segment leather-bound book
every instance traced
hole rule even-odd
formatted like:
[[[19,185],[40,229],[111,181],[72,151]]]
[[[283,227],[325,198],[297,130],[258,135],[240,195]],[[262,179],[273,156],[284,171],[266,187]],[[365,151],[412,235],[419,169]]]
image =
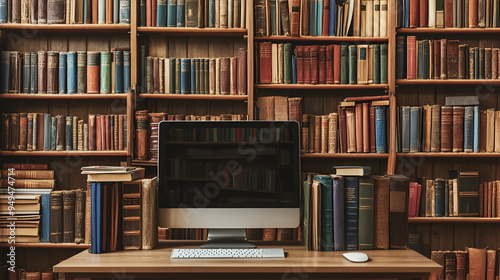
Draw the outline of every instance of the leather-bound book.
[[[232,95],[237,95],[238,93],[238,58],[236,57],[231,57],[230,60],[230,68],[229,72],[230,90],[229,94]],[[204,74],[200,76],[204,77]]]
[[[81,132],[79,134],[78,128],[79,119],[77,116],[73,116],[72,119],[72,149],[74,150],[78,150],[78,141],[79,135]],[[83,126],[83,122],[82,125]],[[83,129],[83,127],[81,128]]]
[[[149,159],[153,161],[157,161],[158,159],[158,149],[159,127],[159,122],[166,120],[166,114],[164,113],[149,113],[149,127],[148,125],[149,131]]]
[[[448,106],[445,106],[441,107],[441,152],[450,152],[452,151],[453,143],[453,107]]]
[[[141,204],[142,184],[141,180],[134,180],[134,181],[122,183],[122,223],[123,235],[122,244],[123,250],[140,249],[142,246],[142,220],[141,216],[142,211]]]
[[[326,82],[326,76],[327,72],[326,65],[326,46],[322,45],[321,44],[318,48],[318,83],[321,84],[325,84]]]
[[[274,96],[266,96],[264,97],[259,97],[257,98],[257,102],[259,109],[259,120],[275,120],[275,107]]]
[[[27,116],[26,121],[27,119],[27,132],[26,149],[29,151],[34,150],[33,143],[33,129],[34,127],[33,118],[34,116],[36,122],[36,114],[28,113]],[[35,126],[36,128],[36,124],[35,122]]]
[[[491,79],[492,77],[492,49],[490,48],[485,48],[484,51],[485,52],[484,57],[484,67],[485,65],[484,72],[484,78],[487,79]]]
[[[469,79],[475,79],[475,49],[476,48],[472,47],[468,50],[468,63]]]
[[[480,138],[479,148],[479,152],[486,152],[487,132],[487,111],[485,110],[481,110],[480,113],[480,130],[479,128],[480,133],[479,140]]]
[[[53,179],[17,179],[16,182],[16,188],[27,188],[34,189],[32,188],[47,189],[53,189],[55,185],[55,180]],[[8,179],[0,179],[0,187],[1,187],[5,188],[9,186],[9,182]]]
[[[355,153],[357,149],[356,144],[357,144],[356,137],[357,137],[356,132],[356,122],[354,108],[352,107],[345,108],[346,131],[346,140],[347,152],[350,153]]]
[[[453,24],[453,13],[454,15],[453,6],[453,0],[444,0],[444,26],[445,28],[449,28],[454,27]]]
[[[54,278],[54,276],[51,268],[49,269],[41,272],[41,280],[53,280]]]
[[[37,11],[37,15],[38,19],[37,23],[42,24],[48,23],[47,22],[47,1],[45,0],[38,0]]]
[[[487,1],[485,0],[478,0],[477,9],[477,27],[486,27],[486,12],[490,9],[486,7],[487,5]]]
[[[310,46],[304,46],[304,64],[303,68],[304,76],[304,84],[311,84],[311,53],[312,47]]]
[[[479,213],[480,217],[484,217],[484,194],[485,188],[487,191],[487,182],[484,182],[479,184],[479,193],[478,191],[479,197]]]
[[[359,214],[358,233],[359,237],[358,248],[360,250],[370,250],[374,248],[374,181],[373,177],[369,176],[364,176],[359,178]]]
[[[362,151],[358,151],[360,152],[369,153],[370,151],[370,124],[369,107],[370,103],[365,102],[360,104],[362,104],[362,127],[363,133],[362,131],[363,138],[362,136],[363,147]]]
[[[56,150],[58,151],[60,151],[64,150],[65,144],[65,132],[66,128],[65,123],[65,117],[61,115],[57,115],[56,117],[57,121],[57,129],[56,146]]]
[[[271,74],[272,69],[271,64],[272,66],[271,48],[272,44],[271,42],[261,42],[259,45],[259,82],[262,84],[271,83],[272,81],[272,72]]]
[[[18,114],[19,122],[19,133],[18,150],[25,151],[27,150],[27,140],[28,128],[28,124],[27,113],[20,113]]]
[[[43,51],[39,51],[41,52],[38,52],[38,93],[44,94],[47,93],[47,52]]]
[[[78,244],[79,243],[83,243],[85,240],[85,215],[86,195],[86,191],[82,189],[77,189],[79,190],[75,190],[74,219],[74,242]],[[66,214],[66,207],[65,209],[65,216]],[[66,226],[66,220],[65,223]]]
[[[398,35],[396,38],[396,78],[399,79],[404,79],[408,76],[406,74],[407,66],[407,44],[406,46],[407,41],[406,37],[403,35]]]
[[[495,182],[488,182],[485,186],[483,195],[484,195],[483,209],[484,211],[484,217],[488,217],[489,218],[491,217],[492,203],[492,198],[491,200],[492,194],[492,190],[495,184]],[[487,185],[487,189],[486,187]]]
[[[118,115],[118,150],[124,150],[124,146],[127,139],[125,139],[124,134],[124,115]]]
[[[65,15],[66,7],[65,8],[66,1],[64,0],[47,0],[47,23],[50,24],[62,24],[66,23]]]
[[[370,106],[369,109],[369,140],[370,144],[369,145],[370,149],[370,153],[375,153],[376,151],[376,110],[375,106]]]
[[[407,249],[408,231],[408,205],[409,181],[408,177],[401,175],[388,175],[389,179],[390,199],[389,229],[390,247],[392,249]]]
[[[26,272],[24,273],[24,277],[22,276],[21,275],[20,279],[31,280],[41,280],[41,272]]]
[[[63,193],[63,243],[71,243],[75,242],[75,190],[64,190]]]
[[[427,27],[428,25],[428,1],[422,0],[420,1],[419,2],[419,27]]]
[[[92,114],[89,114],[88,119],[88,139],[89,137],[88,145],[88,149],[91,151],[96,150],[96,115]]]
[[[444,275],[444,279],[456,279],[456,271],[457,267],[456,260],[456,256],[455,252],[449,251],[445,251],[444,255],[445,263],[444,269],[445,271]]]
[[[439,280],[444,280],[445,262],[445,252],[443,251],[432,251],[431,256],[431,260],[437,263],[442,266],[442,268],[440,272],[432,272],[430,275],[430,279]]]
[[[469,260],[468,266],[469,272],[469,279],[482,279],[486,280],[487,258],[487,249],[485,248],[477,249],[479,248],[468,248]]]
[[[309,114],[303,114],[302,117],[302,121],[301,136],[302,134],[301,143],[301,153],[308,153],[309,151],[309,124],[310,126],[309,119]]]
[[[322,34],[317,34],[319,37],[319,35],[324,36],[329,36],[330,34],[329,26],[330,18],[330,1],[328,0],[324,0],[322,10],[318,12],[321,13],[322,13],[322,22],[318,23],[322,26],[321,33]]]
[[[408,36],[407,39],[407,55],[406,59],[407,61],[407,65],[406,74],[407,72],[406,78],[409,79],[415,79],[416,77],[416,40],[415,36]]]
[[[9,5],[10,7],[8,8],[6,7],[7,13],[11,10],[11,15],[8,15],[9,18],[11,18],[10,22],[15,23],[21,23],[21,5],[22,1],[20,0],[12,0],[14,1],[9,1],[9,3],[5,6]]]
[[[338,114],[336,113],[330,113],[328,116],[329,125],[328,132],[328,153],[337,153],[337,149],[338,125]]]
[[[363,138],[364,140],[364,134],[363,111],[363,107],[362,103],[356,103],[355,108],[355,123],[356,143],[356,152],[361,154],[364,150],[364,143]]]
[[[453,126],[452,130],[453,136],[453,146],[452,151],[455,152],[462,152],[464,148],[464,107],[460,106],[454,106],[453,109]]]
[[[321,151],[321,131],[322,133],[321,125],[322,121],[321,120],[321,116],[317,115],[315,117],[314,127],[315,125],[314,144],[314,153],[320,153]]]
[[[147,159],[148,155],[148,146],[147,142],[148,126],[148,110],[140,110],[136,112],[136,117],[135,115],[136,121],[136,147],[137,159],[142,160]]]
[[[104,149],[103,144],[103,138],[105,137],[104,133],[104,129],[103,122],[104,122],[103,117],[102,115],[96,115],[95,120],[95,140],[96,150],[100,150],[99,151]]]
[[[10,139],[11,135],[10,130],[10,114],[6,113],[2,113],[2,149],[5,150],[9,150],[10,148]]]
[[[344,216],[345,211],[344,202],[345,202],[344,195],[344,178],[341,176],[331,175],[332,181],[333,203],[333,251],[341,251],[345,250],[345,226],[345,214]]]
[[[10,176],[19,179],[54,179],[54,171],[52,170],[25,170],[17,169],[13,171],[13,172],[6,169],[4,170],[0,170],[0,178],[6,178],[11,174]]]
[[[238,67],[239,67],[238,74],[238,89],[239,87],[238,94],[241,95],[247,95],[247,61],[248,51],[240,48],[239,50],[239,54]],[[209,74],[210,84],[212,83],[212,73],[216,72],[214,67],[214,72],[210,67],[210,62],[211,60],[209,58],[209,70],[210,70]],[[212,64],[215,66],[215,62]],[[214,84],[215,86],[215,81]]]
[[[85,225],[84,229],[85,239],[84,238],[85,244],[91,244],[91,236],[92,232],[91,231],[91,220],[92,206],[91,187],[91,183],[87,181],[87,187],[85,190]]]
[[[345,181],[345,221],[346,250],[358,250],[358,225],[359,197],[359,177],[344,177]]]
[[[274,228],[265,228],[264,230],[263,228],[263,233],[262,240],[265,241],[276,241],[276,229]]]
[[[300,12],[299,14],[300,6],[300,0],[291,0],[291,9],[290,28],[291,36],[297,37],[299,34],[300,24],[299,26],[300,20]]]
[[[455,251],[456,257],[456,280],[466,280],[467,278],[467,251]]]
[[[318,68],[319,70],[318,61],[318,51],[319,47],[318,45],[314,45],[310,47],[310,67],[311,83],[314,84],[318,84]]]
[[[498,279],[496,275],[495,276],[496,268],[496,250],[487,249],[487,253],[486,272],[486,280],[493,280]]]
[[[441,41],[439,40],[433,40],[433,66],[434,64],[433,74],[434,74],[432,78],[436,79],[440,79],[441,77]]]
[[[368,84],[369,78],[370,67],[368,66],[372,63],[369,63],[369,54],[368,45],[358,45],[357,48],[357,84]]]
[[[99,67],[100,63],[99,59],[100,57],[100,53],[96,51],[94,52],[87,52],[87,93],[95,93],[93,94],[99,93],[99,84],[100,86],[99,77]]]
[[[288,98],[288,120],[293,121],[297,121],[301,126],[303,117],[302,116],[302,98],[300,97],[297,97],[293,98]]]
[[[230,93],[230,62],[231,62],[229,57],[223,57],[225,58],[221,58],[220,65],[221,65],[220,76],[220,91],[222,95],[229,95]],[[261,65],[261,71],[262,69],[262,63]],[[262,70],[261,73],[262,75]]]
[[[83,51],[84,52],[77,52],[77,93],[87,93],[87,53]]]
[[[495,111],[495,147],[494,151],[496,152],[500,152],[500,115],[500,111]]]
[[[303,84],[304,82],[304,46],[296,46],[295,49],[296,64],[297,78],[297,84]]]
[[[159,93],[160,78],[159,73],[159,62],[158,57],[154,57],[153,59],[152,57],[152,70],[153,70],[151,74],[153,85],[151,93]],[[149,59],[148,57],[148,61],[149,63]]]
[[[36,150],[42,151],[43,149],[44,151],[44,133],[45,129],[44,128],[45,124],[44,119],[44,114],[42,113],[37,113],[37,126],[38,124],[37,133],[37,139]]]
[[[499,49],[497,48],[493,48],[492,51],[491,72],[491,78],[494,79],[498,79],[498,55]]]
[[[329,124],[328,115],[322,115],[321,118],[321,146],[320,152],[323,153],[327,153],[328,151],[329,134],[328,136],[329,129]]]
[[[477,27],[478,21],[478,0],[469,0],[469,4],[468,8],[469,10],[468,15],[469,17],[468,18],[469,28],[473,28]]]
[[[447,65],[448,56],[447,52],[448,50],[447,43],[448,45],[448,40],[446,39],[441,39],[440,43],[441,47],[441,51],[440,55],[441,63],[440,61],[441,71],[440,70],[441,75],[440,78],[443,79],[447,79],[448,70]]]
[[[492,108],[486,110],[486,130],[485,128],[486,134],[486,152],[494,152],[495,148],[495,110]]]
[[[409,19],[409,23],[410,27],[419,27],[420,20],[419,15],[419,0],[409,0],[409,12],[410,10]]]
[[[344,107],[338,106],[339,129],[339,133],[338,137],[340,141],[339,142],[339,150],[342,154],[347,152],[347,137],[346,116],[346,108]]]
[[[484,79],[485,77],[485,49],[483,48],[479,48],[479,72],[479,79]]]
[[[385,176],[374,176],[374,241],[374,249],[389,249],[389,204],[388,202],[390,198],[389,185],[389,178]]]
[[[466,77],[468,73],[468,67],[467,69],[468,63],[468,52],[466,48],[466,45],[459,45],[458,48],[458,78],[461,79],[466,79]]]
[[[341,82],[341,46],[337,44],[333,46],[333,74],[334,84],[340,84]]]
[[[283,35],[288,36],[290,36],[290,30],[289,11],[289,7],[288,0],[279,0],[280,10],[281,24]]]
[[[431,150],[431,141],[432,121],[432,106],[430,105],[424,105],[423,108],[423,126],[422,147],[422,151],[425,152],[430,152]]]
[[[63,242],[63,191],[52,191],[50,195],[50,243],[59,243]]]
[[[256,37],[269,35],[268,33],[267,35],[266,8],[266,1],[264,0],[257,0],[253,3],[255,3],[255,35]],[[218,21],[217,19],[216,22]]]

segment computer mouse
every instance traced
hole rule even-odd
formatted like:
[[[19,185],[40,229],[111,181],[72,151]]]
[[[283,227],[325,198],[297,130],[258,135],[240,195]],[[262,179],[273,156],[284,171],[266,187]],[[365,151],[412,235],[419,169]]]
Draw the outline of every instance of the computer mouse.
[[[369,260],[368,256],[364,253],[358,252],[351,252],[349,253],[344,253],[343,256],[348,260],[352,262],[356,262],[360,263],[361,262],[365,262]]]

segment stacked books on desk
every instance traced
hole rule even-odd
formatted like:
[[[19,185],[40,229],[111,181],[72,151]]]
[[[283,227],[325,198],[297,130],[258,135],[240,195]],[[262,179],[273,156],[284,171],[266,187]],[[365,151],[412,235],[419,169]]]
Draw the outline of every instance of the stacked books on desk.
[[[306,173],[302,186],[303,212],[302,239],[305,245],[309,250],[330,251],[382,249],[402,249],[407,247],[408,219],[408,204],[409,178],[401,175],[370,176],[370,167],[337,167],[337,173],[324,175],[316,173]]]

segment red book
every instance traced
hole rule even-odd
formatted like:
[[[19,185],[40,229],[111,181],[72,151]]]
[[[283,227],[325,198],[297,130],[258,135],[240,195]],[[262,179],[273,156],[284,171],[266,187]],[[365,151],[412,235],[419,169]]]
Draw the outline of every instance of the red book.
[[[333,74],[333,55],[334,45],[329,45],[327,46],[326,47],[326,83],[328,84],[332,84],[334,83]]]
[[[117,124],[117,119],[114,115],[110,115],[109,117],[110,119],[110,145],[109,149],[112,150],[117,150],[117,149],[114,144],[115,142],[115,137],[114,137]],[[112,122],[113,125],[111,125]]]
[[[467,278],[467,251],[456,251],[456,280],[466,280]]]
[[[375,108],[374,106],[370,106],[370,153],[376,153],[376,142],[375,123]]]
[[[326,46],[322,45],[318,47],[318,83],[321,84],[325,84],[326,82]],[[324,1],[327,2],[329,1]]]
[[[272,60],[271,53],[272,43],[270,42],[261,42],[259,46],[259,65],[260,67],[259,71],[260,75],[259,79],[261,84],[267,84],[272,82]]]
[[[341,61],[340,63],[341,55],[341,46],[339,45],[334,45],[333,56],[333,70],[334,84],[340,84],[341,82]]]
[[[322,32],[322,36],[329,36],[329,26],[330,8],[330,2],[329,0],[325,0],[324,2],[323,0],[323,15]]]
[[[304,46],[304,84],[311,84],[311,46]]]
[[[37,113],[37,121],[38,125],[37,132],[37,145],[36,150],[41,151],[45,150],[44,149],[44,114],[42,113]]]
[[[407,39],[407,79],[415,79],[416,77],[416,37],[414,36],[408,36]]]
[[[339,123],[339,127],[340,147],[340,152],[342,153],[346,153],[347,151],[347,138],[346,119],[346,114],[345,107],[338,106]]]
[[[389,100],[389,95],[384,95],[380,96],[369,96],[353,97],[349,97],[345,98],[346,103],[347,102],[351,102],[368,101],[385,100]]]
[[[409,195],[408,212],[408,216],[410,217],[414,217],[418,216],[416,211],[417,203],[418,187],[418,183],[414,182],[411,182],[410,184],[409,191]]]
[[[231,90],[231,81],[230,83],[231,75],[230,77],[231,60],[229,57],[225,57],[220,59],[220,69],[221,67],[220,74],[220,91],[222,95],[229,95]],[[268,70],[269,72],[270,74],[270,70]],[[262,70],[261,73],[262,75]]]
[[[105,136],[103,150],[110,150],[110,139],[111,141],[110,132],[110,126],[109,115],[105,115],[104,118],[104,126]]]
[[[247,95],[247,50],[241,49],[239,51],[239,61],[238,68],[239,66],[238,77],[239,77],[238,81],[239,95]]]
[[[152,0],[146,0],[146,23],[148,27],[152,26]]]
[[[422,27],[427,27],[428,25],[428,1],[423,0],[418,2],[420,7],[419,12],[419,26]]]
[[[151,25],[154,27],[156,27],[157,17],[157,0],[152,0],[151,9]]]
[[[366,102],[362,103],[362,107],[363,127],[363,152],[365,153],[369,153],[370,151],[370,121],[369,114],[370,114],[369,110],[370,104]]]
[[[297,80],[297,84],[303,84],[304,82],[304,46],[296,46],[295,50],[296,62]]]
[[[100,52],[96,51],[92,52],[87,52],[87,93],[98,93],[100,92],[100,88],[99,77],[100,73],[99,69],[100,63]]]
[[[434,40],[434,79],[440,79],[441,77],[441,41],[439,40]]]
[[[313,84],[318,84],[318,49],[319,45],[315,45],[310,47],[310,60],[311,82]]]
[[[231,57],[230,60],[230,95],[237,95],[238,81],[237,79],[238,75],[238,58],[236,57]]]
[[[464,148],[464,107],[460,106],[454,106],[453,109],[453,130],[452,128],[453,135],[452,140],[453,138],[453,147],[452,151],[455,152],[462,152]]]
[[[355,108],[355,123],[356,143],[356,152],[358,153],[362,153],[364,149],[363,148],[364,131],[363,126],[363,107],[362,103],[356,103]]]
[[[100,115],[96,115],[95,118],[95,150],[102,150],[102,132],[101,128],[102,122],[102,116]]]
[[[410,7],[409,8],[410,12],[409,19],[409,23],[410,27],[418,27],[419,25],[419,0],[409,0]],[[426,0],[424,0],[420,1],[421,2]]]
[[[453,0],[444,0],[444,11],[445,23],[444,21],[445,28],[453,27]]]
[[[299,28],[300,16],[299,12],[300,8],[300,0],[291,0],[292,9],[291,14],[290,22],[291,36],[298,37],[299,35]]]

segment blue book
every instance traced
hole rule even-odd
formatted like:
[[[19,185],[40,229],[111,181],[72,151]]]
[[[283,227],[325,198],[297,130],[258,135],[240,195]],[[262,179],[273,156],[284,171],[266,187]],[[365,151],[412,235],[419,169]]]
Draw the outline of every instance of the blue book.
[[[346,219],[346,250],[352,251],[358,249],[358,221],[359,199],[359,182],[358,177],[345,177],[345,185],[346,199],[345,203]]]
[[[87,1],[89,0],[84,0],[83,5],[83,22],[84,24],[87,23]]]
[[[316,21],[316,27],[317,29],[316,34],[317,36],[321,36],[322,35],[323,21],[323,1],[325,0],[317,0],[317,4]],[[328,1],[330,0],[326,0],[324,1]]]
[[[344,213],[344,180],[342,176],[332,175],[332,183],[333,205],[333,241],[334,251],[345,251],[345,241],[344,222],[345,218]]]
[[[23,54],[24,59],[23,66],[23,92],[26,93],[30,93],[30,85],[31,77],[30,73],[31,65],[31,57],[30,52],[27,52]]]
[[[96,253],[98,254],[103,253],[102,250],[102,232],[103,234],[102,227],[103,227],[102,222],[102,214],[103,216],[102,209],[103,203],[102,199],[103,193],[103,187],[101,183],[97,183],[96,186],[96,201],[95,208],[93,208],[94,212],[96,212],[96,240]]]
[[[275,36],[278,35],[278,29],[276,23],[276,6],[277,0],[270,0],[270,17],[271,31],[271,35]]]
[[[449,202],[449,180],[445,180],[444,185],[444,216],[447,217],[449,216],[449,206],[448,208]]]
[[[466,106],[464,112],[464,152],[473,152],[474,146],[474,107],[472,106]]]
[[[475,152],[479,152],[480,140],[479,141],[480,133],[480,113],[479,106],[474,106],[474,121],[473,128],[474,134],[473,147],[473,151]]]
[[[124,150],[127,150],[127,141],[125,139],[127,139],[127,117],[128,116],[124,115],[123,120],[123,135],[124,139],[123,143]]]
[[[310,3],[310,25],[309,36],[316,36],[317,27],[316,26],[317,21],[316,17],[317,9],[317,0],[311,0]]]
[[[59,56],[59,94],[66,94],[67,92],[67,80],[66,76],[67,72],[67,54],[60,51]]]
[[[196,94],[196,63],[197,59],[191,59],[190,72],[191,70],[190,74],[191,84],[190,82],[191,90],[191,94]]]
[[[170,90],[169,92],[173,94],[174,93],[176,92],[175,76],[176,70],[176,59],[174,58],[170,58],[170,75],[169,80],[170,78]]]
[[[297,84],[297,74],[296,63],[296,59],[295,55],[292,55],[292,82],[293,84]]]
[[[67,92],[68,94],[72,94],[76,93],[76,75],[77,69],[76,52],[68,52],[67,55]]]
[[[444,201],[445,199],[444,195],[445,189],[445,180],[441,179],[436,179],[435,182],[435,217],[443,217],[444,215],[444,211],[445,205]]]
[[[386,145],[386,107],[384,106],[375,106],[375,124],[376,146],[376,152],[379,153],[385,153],[387,152]]]
[[[408,106],[403,106],[401,107],[402,121],[402,152],[406,153],[410,152],[410,107]]]
[[[404,14],[405,26],[403,27],[409,28],[409,12],[410,14],[409,7],[409,0],[403,0],[404,2]]]
[[[131,86],[131,63],[130,65],[131,56],[130,51],[123,51],[123,84],[124,82],[123,88],[123,92],[126,93],[128,92]]]
[[[93,254],[97,254],[97,215],[96,211],[97,207],[97,183],[93,182],[91,184],[91,253]]]
[[[1,51],[0,54],[0,83],[0,93],[8,93],[9,83],[9,77],[10,59],[10,55],[8,51]]]
[[[40,241],[43,242],[50,242],[50,194],[42,194],[41,196],[40,207]]]
[[[207,27],[215,27],[215,0],[209,0],[209,10],[208,14],[209,18],[208,22],[209,26]]]
[[[183,59],[185,58],[181,59],[181,86],[180,84],[181,90],[181,94],[187,94],[191,93],[190,90],[190,59]]]
[[[51,117],[51,124],[50,129],[51,133],[50,140],[50,150],[54,151],[56,150],[57,134],[57,118],[55,117]]]
[[[71,116],[66,116],[66,137],[65,141],[66,145],[66,150],[73,150],[73,117]],[[112,129],[111,131],[113,131]]]
[[[333,251],[333,199],[332,180],[329,175],[314,175],[314,180],[321,182],[321,211],[320,248],[321,251]]]
[[[121,1],[119,0],[113,0],[113,22],[114,24],[118,24],[120,20],[120,7]]]
[[[44,150],[49,151],[47,150],[51,150],[51,128],[52,124],[51,119],[51,115],[49,114],[44,114]]]
[[[124,80],[123,61],[123,51],[115,51],[114,55],[115,63],[115,90],[114,88],[115,93],[123,93],[124,91],[124,83],[123,78]]]
[[[419,124],[420,108],[418,107],[411,107],[410,110],[410,152],[419,152]]]
[[[106,1],[104,0],[98,0],[98,24],[105,24],[106,22]]]
[[[169,0],[158,0],[157,3],[157,19],[156,26],[161,27],[166,27],[167,25],[167,1]]]
[[[329,24],[329,36],[336,36],[335,31],[336,33],[336,21],[337,9],[337,5],[335,0],[323,0],[326,1],[330,1],[330,5]]]
[[[31,72],[30,92],[33,93],[38,93],[38,56],[37,52],[31,52],[31,67],[30,74]]]
[[[176,26],[179,27],[185,27],[185,0],[177,0],[177,17]]]
[[[167,22],[168,20],[168,27],[176,27],[177,25],[177,0],[169,0],[168,11]]]
[[[7,23],[8,17],[8,0],[0,0],[0,23]]]

